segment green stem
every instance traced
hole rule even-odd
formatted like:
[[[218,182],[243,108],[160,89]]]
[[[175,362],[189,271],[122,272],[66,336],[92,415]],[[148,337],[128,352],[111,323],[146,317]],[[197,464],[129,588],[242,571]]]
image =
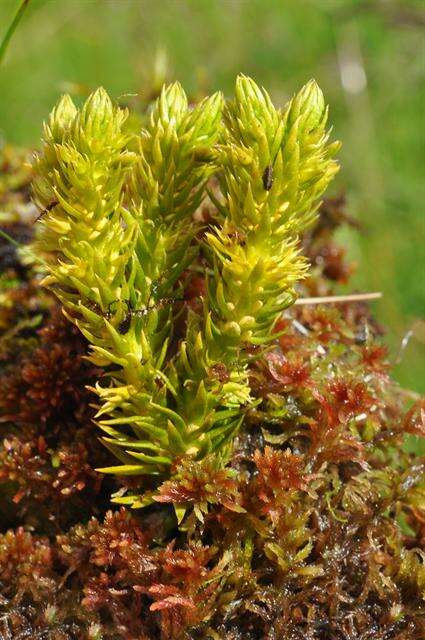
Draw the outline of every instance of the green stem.
[[[0,237],[2,237],[17,248],[21,250],[26,252],[32,259],[41,264],[47,267],[48,265],[44,259],[33,252],[30,247],[23,244],[17,241],[12,237],[0,228]]]
[[[22,0],[8,29],[0,45],[0,65],[1,65],[9,43],[11,38],[15,31],[23,15],[31,0]]]
[[[21,249],[25,246],[24,245],[15,240],[15,239],[8,234],[2,230],[0,228],[0,237],[2,237],[12,244],[16,247],[20,249]]]

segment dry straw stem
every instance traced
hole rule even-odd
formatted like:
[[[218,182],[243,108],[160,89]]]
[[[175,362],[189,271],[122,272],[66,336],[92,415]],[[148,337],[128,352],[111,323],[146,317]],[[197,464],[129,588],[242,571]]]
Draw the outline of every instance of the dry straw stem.
[[[342,295],[325,296],[302,298],[296,300],[294,304],[297,305],[305,305],[328,304],[332,303],[335,304],[339,303],[356,302],[366,301],[378,299],[382,298],[382,292],[372,292],[368,293],[365,293]]]

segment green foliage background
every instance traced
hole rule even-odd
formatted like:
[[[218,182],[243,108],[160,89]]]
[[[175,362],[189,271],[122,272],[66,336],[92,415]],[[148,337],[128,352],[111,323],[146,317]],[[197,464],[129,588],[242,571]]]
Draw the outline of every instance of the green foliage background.
[[[424,233],[424,47],[423,28],[425,21],[423,2],[414,0],[33,0],[12,42],[0,74],[0,131],[4,140],[25,145],[38,144],[42,123],[61,92],[75,89],[84,93],[102,84],[113,96],[142,92],[152,79],[152,70],[158,51],[167,52],[170,77],[181,80],[187,91],[232,91],[234,78],[239,71],[250,75],[269,89],[276,103],[282,103],[311,76],[315,77],[330,103],[336,138],[344,141],[341,155],[342,169],[334,189],[347,190],[350,211],[363,223],[363,233],[346,232],[343,240],[359,268],[349,287],[367,291],[380,290],[385,296],[376,306],[376,315],[387,327],[394,361],[405,333],[412,329],[413,335],[395,372],[401,383],[417,391],[425,390],[425,354],[424,295],[425,257],[422,240]],[[5,31],[17,4],[16,0],[0,0],[0,32]]]

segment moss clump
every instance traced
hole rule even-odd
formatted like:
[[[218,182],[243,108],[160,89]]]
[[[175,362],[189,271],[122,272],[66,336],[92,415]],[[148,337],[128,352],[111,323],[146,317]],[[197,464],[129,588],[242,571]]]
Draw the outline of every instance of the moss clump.
[[[250,394],[248,367],[251,347],[270,344],[274,323],[295,298],[294,284],[306,274],[306,263],[297,246],[298,236],[314,218],[319,199],[338,167],[333,158],[339,144],[329,144],[326,130],[327,112],[321,91],[313,81],[306,85],[283,110],[275,109],[267,93],[246,77],[237,78],[234,101],[225,104],[218,93],[191,108],[179,84],[163,88],[140,135],[126,128],[127,112],[115,107],[102,88],[90,96],[81,109],[77,109],[69,97],[62,98],[45,127],[44,146],[35,163],[34,191],[43,214],[38,249],[46,254],[47,274],[44,283],[54,289],[68,315],[90,342],[92,363],[110,369],[110,384],[95,386],[101,402],[98,413],[106,444],[123,464],[102,471],[152,477],[151,484],[170,475],[176,457],[199,460],[212,453],[227,459],[232,440],[253,400]],[[174,354],[172,343],[177,315],[184,311],[185,286],[194,271],[202,277],[206,289],[199,309],[190,309]],[[195,214],[208,191],[216,209],[208,226]],[[125,497],[126,504],[142,505],[153,501],[151,492]],[[210,374],[219,367],[228,374],[225,382]],[[213,194],[206,184],[213,175],[217,183]]]
[[[36,225],[9,216],[8,235],[36,236],[32,251],[43,263],[19,251],[4,265],[0,337],[2,447],[0,451],[0,581],[1,633],[7,638],[111,640],[234,640],[415,639],[424,634],[424,461],[405,440],[424,436],[423,405],[392,382],[382,332],[364,303],[303,305],[302,297],[332,294],[335,282],[346,283],[352,270],[332,233],[341,224],[355,224],[345,213],[343,198],[325,200],[317,213],[320,195],[336,169],[325,131],[326,112],[320,90],[311,82],[282,110],[274,108],[266,93],[245,77],[237,82],[235,100],[225,106],[219,94],[192,108],[178,84],[165,88],[155,105],[130,120],[146,124],[141,135],[101,90],[78,110],[68,98],[62,100],[46,126],[44,146],[35,164]],[[2,195],[4,202],[28,201],[28,191],[18,179],[17,195]],[[9,166],[22,177],[19,154]]]

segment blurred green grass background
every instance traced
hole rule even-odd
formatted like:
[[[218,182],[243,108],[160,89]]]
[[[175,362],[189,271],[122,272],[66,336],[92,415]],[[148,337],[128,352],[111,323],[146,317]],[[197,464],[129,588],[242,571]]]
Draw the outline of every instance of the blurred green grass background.
[[[349,287],[366,291],[383,291],[383,299],[373,304],[377,317],[386,327],[397,379],[412,390],[425,391],[425,300],[424,203],[425,189],[424,122],[425,18],[423,1],[411,0],[33,0],[12,41],[0,73],[0,135],[7,141],[24,145],[38,145],[42,122],[59,95],[74,83],[89,89],[102,84],[116,97],[126,93],[144,93],[152,78],[152,67],[159,51],[167,52],[170,77],[179,79],[188,91],[221,89],[230,95],[237,72],[249,74],[268,89],[279,104],[311,77],[315,77],[324,91],[331,108],[334,135],[344,142],[341,157],[342,170],[332,191],[346,190],[350,210],[364,226],[361,234],[346,230],[341,238],[359,269]],[[17,6],[17,0],[0,0],[0,33],[4,32]],[[409,331],[412,337],[400,357],[400,344]]]

